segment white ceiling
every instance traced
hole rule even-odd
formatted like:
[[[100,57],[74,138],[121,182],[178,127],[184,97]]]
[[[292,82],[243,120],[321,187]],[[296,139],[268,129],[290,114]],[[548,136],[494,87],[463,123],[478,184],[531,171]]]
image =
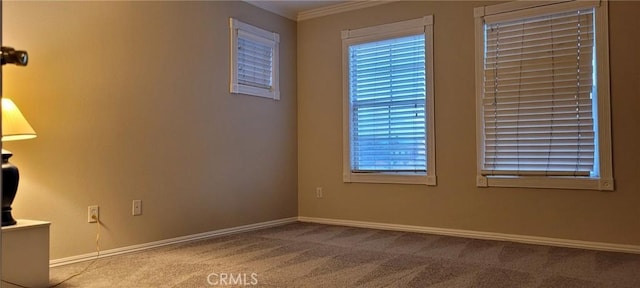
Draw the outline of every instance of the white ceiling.
[[[266,0],[243,0],[253,5],[296,21],[300,12],[342,4],[349,1],[326,0],[322,1],[312,0],[282,0],[278,1]]]

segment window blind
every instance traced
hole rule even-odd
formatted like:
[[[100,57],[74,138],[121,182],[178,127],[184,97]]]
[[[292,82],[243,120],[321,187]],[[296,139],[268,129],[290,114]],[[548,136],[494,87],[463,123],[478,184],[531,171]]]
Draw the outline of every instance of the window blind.
[[[253,39],[241,31],[238,31],[237,47],[238,67],[238,83],[244,85],[260,88],[271,89],[272,87],[273,51],[272,45],[267,45]]]
[[[588,176],[595,170],[597,141],[594,119],[595,100],[594,9],[587,9],[500,23],[485,23],[485,48],[484,83],[482,103],[484,138],[484,160],[483,175],[513,175]]]
[[[421,34],[349,46],[349,78],[351,121],[351,172],[417,172],[426,171],[426,126],[425,109],[426,97],[425,62],[425,35]]]

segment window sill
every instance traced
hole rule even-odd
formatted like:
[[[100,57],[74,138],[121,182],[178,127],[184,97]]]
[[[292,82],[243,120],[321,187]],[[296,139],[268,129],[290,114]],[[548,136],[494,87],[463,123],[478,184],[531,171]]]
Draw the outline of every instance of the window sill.
[[[561,189],[595,190],[604,191],[614,191],[614,183],[613,179],[593,178],[567,177],[549,177],[527,176],[477,176],[476,183],[478,187],[500,187],[523,188],[538,188]]]
[[[392,184],[402,184],[421,185],[436,186],[436,176],[424,174],[398,173],[349,173],[344,175],[343,179],[345,183],[369,183]]]
[[[275,91],[271,89],[253,87],[245,85],[237,84],[231,84],[231,93],[238,94],[243,94],[247,95],[252,96],[262,97],[276,100],[280,100],[280,95],[279,91]]]

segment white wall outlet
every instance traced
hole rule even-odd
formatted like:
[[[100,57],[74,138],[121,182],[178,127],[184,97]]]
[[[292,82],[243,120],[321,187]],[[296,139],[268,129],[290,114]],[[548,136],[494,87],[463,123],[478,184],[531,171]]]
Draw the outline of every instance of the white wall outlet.
[[[132,209],[132,214],[133,216],[137,216],[142,214],[142,205],[141,200],[133,200]]]
[[[319,198],[323,198],[323,191],[322,187],[316,187],[316,197]]]
[[[97,205],[91,205],[93,206],[88,206],[88,223],[96,223],[99,219],[99,206]]]

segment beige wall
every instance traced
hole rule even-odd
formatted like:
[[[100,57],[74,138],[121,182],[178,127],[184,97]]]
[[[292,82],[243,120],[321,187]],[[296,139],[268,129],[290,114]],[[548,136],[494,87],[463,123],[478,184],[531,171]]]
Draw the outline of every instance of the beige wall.
[[[235,226],[295,216],[317,217],[438,227],[640,245],[640,161],[638,129],[640,122],[640,80],[637,30],[640,26],[640,4],[615,2],[610,5],[611,70],[615,192],[492,188],[480,189],[475,186],[475,140],[473,8],[485,2],[400,2],[300,22],[297,27],[295,23],[241,2],[115,2],[3,2],[3,44],[28,50],[32,59],[28,67],[3,66],[4,95],[15,100],[39,134],[37,139],[4,144],[15,154],[11,161],[21,168],[21,187],[13,208],[16,217],[51,221],[51,259],[94,252],[95,225],[86,223],[86,206],[100,204],[102,222],[101,249],[109,249]],[[435,20],[435,48],[436,130],[438,187],[342,183],[342,106],[340,31],[420,17],[432,13]],[[281,34],[281,98],[280,102],[228,94],[228,19],[230,15]],[[144,215],[136,217],[130,216],[132,199],[143,199]],[[324,199],[315,199],[315,187],[324,187]]]
[[[3,43],[29,51],[30,62],[28,67],[4,66],[4,95],[15,101],[38,133],[38,139],[4,144],[16,155],[11,159],[21,170],[20,190],[13,206],[15,217],[51,221],[51,259],[94,252],[96,225],[86,223],[88,205],[99,204],[102,222],[101,249],[109,249],[259,222],[297,216],[296,57],[296,23],[241,2],[46,2],[4,1]],[[228,94],[229,71],[229,16],[280,33],[281,38],[281,101],[255,97]],[[143,216],[131,217],[131,203],[135,198],[143,200]]]
[[[640,41],[638,37],[640,3],[616,2],[610,4],[611,89],[613,129],[614,176],[617,188],[614,192],[543,189],[478,188],[475,184],[476,169],[474,71],[474,27],[473,8],[487,4],[482,2],[443,2],[412,1],[395,3],[299,22],[298,27],[298,202],[300,216],[366,221],[515,234],[626,244],[640,245],[640,151],[640,130],[640,80],[638,48]],[[436,161],[438,181],[437,187],[406,185],[342,183],[342,85],[340,31],[416,18],[430,14],[434,15]],[[324,199],[315,199],[315,187],[324,187]]]

